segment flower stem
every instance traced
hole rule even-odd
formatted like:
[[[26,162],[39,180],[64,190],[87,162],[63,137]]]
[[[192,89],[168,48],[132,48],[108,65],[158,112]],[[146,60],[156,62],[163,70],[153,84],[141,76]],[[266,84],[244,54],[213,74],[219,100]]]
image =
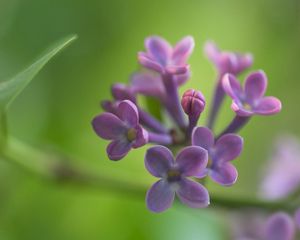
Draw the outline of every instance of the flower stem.
[[[139,108],[138,110],[139,112],[139,116],[142,123],[142,124],[146,126],[152,130],[159,133],[168,133],[168,130],[156,119],[148,113],[143,110]]]
[[[207,125],[208,128],[213,129],[216,119],[217,116],[225,95],[222,84],[222,74],[219,74],[213,98],[212,103],[213,101],[212,105],[211,110],[209,114]]]
[[[162,77],[166,92],[167,96],[165,98],[163,102],[165,105],[167,110],[171,116],[181,129],[183,129],[186,127],[186,123],[184,118],[184,114],[180,103],[179,96],[177,88],[177,86],[174,80],[173,75],[169,74],[163,74]]]
[[[235,133],[239,131],[250,119],[250,117],[244,117],[236,115],[235,117],[225,130],[217,137],[217,139],[221,137],[223,135],[229,133]]]
[[[172,144],[173,140],[171,136],[172,135],[166,134],[161,134],[150,132],[148,130],[149,142],[159,144],[165,145],[169,145]]]
[[[99,190],[104,190],[119,194],[123,194],[132,197],[136,197],[142,201],[146,192],[146,186],[138,183],[117,178],[96,172],[92,170],[83,168],[75,165],[69,158],[60,154],[51,154],[29,146],[15,139],[9,138],[5,149],[3,152],[3,157],[8,161],[12,162],[26,170],[39,176],[47,180],[54,181],[61,184],[63,183],[67,183],[77,187]],[[267,201],[248,198],[226,197],[215,194],[210,194],[211,198],[211,207],[219,207],[227,209],[244,209],[255,208],[270,212],[282,210],[283,211],[292,212],[296,210],[298,206],[289,204],[292,200],[289,198],[279,201]]]

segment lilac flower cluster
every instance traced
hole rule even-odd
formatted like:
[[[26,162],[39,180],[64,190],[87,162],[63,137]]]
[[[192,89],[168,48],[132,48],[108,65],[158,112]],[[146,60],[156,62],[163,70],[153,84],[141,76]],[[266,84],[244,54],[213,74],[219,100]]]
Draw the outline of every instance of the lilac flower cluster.
[[[93,119],[92,125],[96,133],[102,138],[111,141],[107,148],[107,155],[112,160],[119,160],[126,156],[131,149],[141,147],[148,143],[153,143],[157,145],[148,149],[145,156],[145,165],[150,174],[160,179],[148,190],[146,197],[147,207],[154,212],[162,212],[171,206],[176,194],[181,202],[193,208],[200,208],[207,207],[210,202],[209,194],[203,183],[203,179],[209,176],[217,183],[224,186],[231,186],[236,182],[238,175],[237,168],[230,162],[239,156],[243,148],[243,139],[235,133],[244,126],[253,115],[271,115],[280,111],[282,103],[275,97],[264,97],[267,84],[266,75],[261,71],[250,73],[246,79],[244,89],[235,77],[252,65],[252,56],[248,54],[243,54],[221,51],[211,42],[206,44],[205,51],[208,57],[216,66],[218,73],[218,77],[207,126],[198,127],[198,121],[206,105],[205,98],[199,90],[191,89],[187,90],[180,99],[178,90],[189,78],[191,74],[190,67],[187,61],[194,48],[194,39],[189,36],[184,38],[173,47],[164,38],[153,36],[145,40],[146,51],[138,53],[138,61],[143,69],[133,74],[128,85],[118,83],[112,86],[112,94],[114,99],[102,102],[102,106],[105,111]],[[224,131],[215,136],[213,126],[226,93],[232,100],[232,109],[236,116]],[[156,98],[161,106],[161,113],[168,117],[172,122],[171,126],[165,124],[143,108],[138,101],[140,96]],[[171,150],[178,152],[175,158]]]

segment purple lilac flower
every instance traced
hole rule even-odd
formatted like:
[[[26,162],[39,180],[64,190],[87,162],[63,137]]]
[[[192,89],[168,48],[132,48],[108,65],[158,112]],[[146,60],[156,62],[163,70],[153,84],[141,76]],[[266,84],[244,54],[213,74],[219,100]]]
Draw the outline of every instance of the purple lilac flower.
[[[286,197],[292,193],[300,187],[300,144],[299,140],[295,137],[289,135],[278,137],[276,142],[270,158],[268,161],[263,173],[263,177],[259,193],[260,196],[266,199],[274,200]]]
[[[251,116],[255,114],[260,115],[272,115],[280,112],[281,108],[281,104],[280,100],[274,97],[265,97],[264,95],[266,91],[267,85],[267,77],[263,71],[252,72],[245,80],[245,85],[244,90],[234,75],[230,74],[226,74],[223,79],[223,87],[225,92],[231,97],[233,101],[231,107],[235,111],[238,116],[247,117]]]
[[[102,138],[108,140],[112,140],[110,144],[108,145],[107,150],[108,157],[112,160],[119,160],[123,158],[129,152],[131,148],[138,148],[144,145],[148,142],[148,133],[140,126],[139,121],[139,117],[138,112],[136,106],[132,102],[128,100],[124,100],[119,103],[116,110],[117,115],[110,113],[103,113],[95,117],[92,122],[93,127],[95,132]]]
[[[221,136],[216,142],[211,130],[205,127],[198,127],[193,130],[192,139],[192,145],[199,146],[207,150],[209,157],[207,168],[200,172],[197,176],[199,177],[203,177],[209,174],[213,180],[218,183],[225,186],[229,186],[235,183],[237,179],[238,175],[236,168],[230,162],[239,156],[242,150],[243,146],[243,140],[240,136],[233,134],[228,134]]]
[[[297,228],[300,230],[300,208],[298,208],[295,213],[294,218]]]
[[[293,240],[295,235],[295,225],[291,217],[287,214],[282,212],[279,212],[274,214],[266,221],[265,228],[264,240]]]
[[[220,51],[219,49],[214,42],[210,41],[208,41],[205,45],[205,53],[209,59],[213,62],[218,70],[220,75],[227,73],[230,73],[236,75],[242,72],[251,66],[253,62],[253,58],[251,54],[248,53],[244,54],[237,53],[228,51]]]
[[[160,37],[156,36],[151,36],[153,37],[148,37],[145,41],[146,52],[138,52],[138,59],[140,63],[147,68],[151,69],[160,73],[163,74],[167,73],[172,74],[185,74],[189,68],[186,62],[188,58],[192,52],[194,47],[194,41],[192,37],[188,36],[179,41],[174,48],[164,39]]]
[[[200,147],[193,146],[187,147],[180,151],[174,160],[172,152],[167,148],[163,146],[156,146],[149,149],[148,150],[145,157],[145,166],[152,175],[161,179],[152,185],[152,187],[147,191],[146,202],[149,209],[154,212],[161,212],[167,209],[172,205],[175,195],[176,194],[183,203],[193,208],[198,208],[207,207],[209,204],[209,195],[207,190],[199,183],[188,179],[188,177],[196,176],[197,175],[204,170],[207,164],[207,151]]]

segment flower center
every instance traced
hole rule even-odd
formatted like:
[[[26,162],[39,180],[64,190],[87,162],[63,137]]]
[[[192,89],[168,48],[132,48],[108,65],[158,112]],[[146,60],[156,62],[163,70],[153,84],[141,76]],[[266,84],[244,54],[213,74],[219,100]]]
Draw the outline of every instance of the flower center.
[[[245,110],[251,110],[252,108],[252,106],[250,104],[246,103],[244,103],[243,106]]]
[[[180,180],[181,178],[181,173],[177,170],[171,169],[173,170],[169,170],[167,173],[167,178],[168,182],[175,182]]]
[[[208,158],[207,168],[210,168],[212,166],[213,162],[211,158]]]
[[[136,129],[132,128],[130,128],[127,132],[127,137],[128,141],[132,142],[133,141],[136,139],[137,133]]]

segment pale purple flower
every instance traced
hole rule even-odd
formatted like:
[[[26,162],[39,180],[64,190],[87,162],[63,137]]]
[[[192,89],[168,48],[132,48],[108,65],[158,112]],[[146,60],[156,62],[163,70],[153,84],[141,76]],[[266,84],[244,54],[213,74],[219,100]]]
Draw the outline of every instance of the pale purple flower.
[[[185,148],[178,153],[175,161],[171,151],[167,148],[163,146],[155,146],[147,150],[145,158],[145,166],[152,175],[161,179],[152,185],[152,187],[147,191],[146,199],[147,207],[154,212],[161,212],[167,210],[172,204],[176,193],[182,203],[183,203],[193,208],[201,208],[209,206],[209,195],[207,190],[199,183],[188,179],[188,177],[196,176],[197,175],[204,170],[207,164],[207,151],[200,147],[192,146]]]
[[[268,161],[263,173],[263,178],[260,187],[259,195],[266,199],[274,200],[286,197],[292,193],[300,187],[300,144],[299,140],[295,137],[288,135],[279,137],[275,143],[275,145],[269,160]]]
[[[264,240],[293,240],[295,235],[295,225],[292,218],[287,214],[282,212],[278,212],[269,217],[265,225],[265,229]]]
[[[224,91],[231,97],[233,101],[231,107],[235,111],[238,116],[247,117],[254,115],[272,115],[280,112],[281,108],[281,104],[280,100],[274,97],[264,96],[266,91],[267,85],[267,77],[263,71],[254,72],[247,76],[245,83],[244,90],[241,86],[239,82],[234,75],[230,74],[226,74],[222,80]]]
[[[116,110],[116,114],[106,112],[99,115],[94,118],[92,122],[93,127],[95,132],[102,138],[108,140],[112,140],[110,144],[108,145],[107,150],[108,157],[112,160],[119,160],[123,158],[129,152],[131,148],[136,148],[140,147],[144,145],[148,142],[148,133],[140,126],[139,122],[139,118],[138,111],[134,103],[128,100],[124,100],[119,103]]]
[[[300,229],[300,208],[298,208],[295,213],[294,216],[294,218],[296,225],[299,231]]]
[[[192,52],[194,47],[194,40],[190,35],[184,38],[176,44],[174,48],[164,39],[160,37],[156,36],[152,36],[145,39],[145,44],[146,52],[138,52],[138,58],[139,62],[145,67],[152,70],[156,71],[162,74],[168,73],[171,74],[184,74],[188,71],[189,67],[186,62],[188,58]]]
[[[209,59],[213,62],[218,70],[220,75],[222,75],[226,73],[230,73],[236,75],[240,73],[251,66],[253,62],[253,58],[251,54],[248,53],[244,54],[237,53],[228,51],[220,51],[216,44],[211,41],[208,41],[205,45],[205,53]]]
[[[234,165],[230,162],[239,156],[242,150],[243,146],[243,139],[239,136],[235,134],[226,134],[221,137],[216,141],[212,132],[209,128],[203,127],[198,127],[193,130],[192,137],[192,145],[199,146],[207,150],[209,159],[208,163],[207,168],[200,172],[197,176],[199,177],[203,177],[209,174],[213,180],[218,183],[225,186],[229,186],[235,183],[238,177],[238,173]]]

